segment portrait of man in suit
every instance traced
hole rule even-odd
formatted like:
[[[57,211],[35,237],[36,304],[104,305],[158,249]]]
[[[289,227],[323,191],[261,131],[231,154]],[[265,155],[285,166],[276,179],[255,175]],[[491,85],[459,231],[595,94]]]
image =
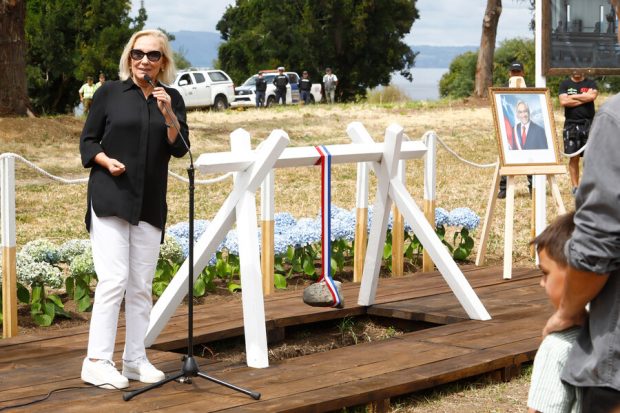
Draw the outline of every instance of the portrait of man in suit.
[[[516,114],[518,121],[515,126],[514,131],[514,140],[509,146],[511,150],[525,150],[548,149],[547,139],[544,127],[541,126],[531,121],[529,106],[523,101],[519,101],[516,106]]]

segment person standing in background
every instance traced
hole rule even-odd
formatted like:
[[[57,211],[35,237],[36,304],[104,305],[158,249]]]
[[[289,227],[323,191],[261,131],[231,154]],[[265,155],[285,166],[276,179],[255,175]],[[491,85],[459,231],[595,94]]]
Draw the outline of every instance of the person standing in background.
[[[95,85],[95,91],[101,87],[105,82],[106,78],[104,73],[100,72],[99,76],[99,80]]]
[[[169,161],[171,157],[183,157],[188,151],[188,131],[184,101],[179,92],[162,84],[169,84],[176,78],[173,52],[166,35],[158,30],[145,30],[134,33],[123,50],[119,65],[119,81],[105,82],[98,91],[80,137],[80,153],[83,166],[91,169],[88,185],[85,223],[90,235],[94,265],[98,277],[90,325],[87,354],[82,363],[81,378],[84,382],[107,388],[128,388],[128,378],[150,384],[165,379],[164,373],[152,365],[146,356],[145,341],[152,305],[152,282],[155,272],[167,217],[167,205],[166,201]],[[113,360],[118,319],[123,297],[126,323],[122,375],[116,368]]]
[[[87,76],[87,82],[80,87],[79,92],[80,101],[83,103],[84,113],[86,116],[89,112],[92,102],[93,97],[96,90],[96,88],[93,82],[93,76]]]
[[[335,93],[338,83],[338,79],[336,75],[332,73],[332,68],[326,68],[326,73],[323,77],[323,83],[326,100],[329,105],[335,103]]]
[[[256,99],[256,108],[260,108],[260,107],[264,106],[265,98],[266,91],[267,85],[262,72],[258,72],[256,81],[255,85],[256,89],[255,95]]]
[[[299,81],[299,88],[301,100],[306,104],[310,103],[311,89],[311,85],[312,87],[311,81],[308,76],[308,72],[303,70],[302,77]]]
[[[597,86],[595,81],[585,77],[583,72],[574,70],[570,78],[563,80],[559,87],[559,100],[561,105],[565,110],[565,121],[563,131],[564,152],[567,154],[573,154],[577,152],[586,145],[588,139],[590,127],[595,114],[594,100],[597,98],[598,94]],[[579,182],[579,158],[583,156],[583,152],[579,155],[569,158],[568,168],[572,186],[572,191],[573,195],[576,193]]]
[[[289,82],[288,76],[284,72],[284,67],[278,67],[278,75],[274,78],[273,83],[276,87],[276,102],[281,102],[282,105],[286,105],[287,86]]]

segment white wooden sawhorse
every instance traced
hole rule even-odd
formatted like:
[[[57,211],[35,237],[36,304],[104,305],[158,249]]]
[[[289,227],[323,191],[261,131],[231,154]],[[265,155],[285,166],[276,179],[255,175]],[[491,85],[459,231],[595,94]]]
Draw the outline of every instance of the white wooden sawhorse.
[[[205,232],[198,240],[195,247],[194,275],[199,275],[234,222],[233,211],[236,216],[239,245],[242,298],[247,365],[256,368],[268,367],[267,346],[257,228],[255,192],[272,168],[315,166],[320,157],[315,147],[296,147],[283,149],[290,141],[284,131],[276,130],[254,151],[250,150],[249,134],[240,128],[231,134],[232,152],[202,154],[196,162],[197,169],[205,173],[236,172],[233,189]],[[374,301],[390,209],[393,200],[413,228],[469,316],[473,319],[488,320],[490,316],[422,213],[397,176],[397,167],[400,160],[423,158],[426,153],[426,146],[420,141],[402,142],[403,128],[397,125],[392,125],[386,130],[385,143],[375,143],[363,127],[350,128],[349,133],[356,144],[326,145],[333,164],[371,162],[379,181],[360,294],[358,301],[360,305],[372,305]],[[187,293],[188,264],[187,259],[153,308],[145,345],[151,346]]]

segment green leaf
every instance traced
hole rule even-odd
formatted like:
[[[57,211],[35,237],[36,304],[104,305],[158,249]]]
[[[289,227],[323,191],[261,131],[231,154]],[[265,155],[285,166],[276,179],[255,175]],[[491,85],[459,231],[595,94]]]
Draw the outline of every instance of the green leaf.
[[[336,273],[338,270],[338,263],[334,257],[331,257],[330,262],[331,270],[332,274]]]
[[[286,277],[281,274],[274,274],[274,283],[276,288],[279,289],[286,289],[287,287],[287,281]]]
[[[295,249],[291,246],[290,245],[287,249],[286,254],[287,259],[288,257],[289,262],[292,262],[294,259],[295,253]]]
[[[53,302],[49,301],[46,301],[43,306],[43,312],[47,315],[53,320],[55,316],[55,311],[56,307]]]
[[[383,257],[385,260],[389,259],[392,255],[392,247],[391,243],[387,243],[384,245],[383,252]]]
[[[167,282],[153,282],[153,284],[152,291],[155,296],[160,297],[163,293],[168,284]]]
[[[306,275],[311,276],[315,275],[315,269],[313,260],[309,259],[306,259],[304,262],[303,271]]]
[[[66,278],[65,283],[66,292],[69,297],[74,297],[74,290],[75,282],[74,278],[70,276]]]
[[[55,304],[58,308],[64,308],[64,305],[61,300],[57,295],[52,294],[47,297],[48,299],[49,300]]]
[[[40,302],[44,294],[44,291],[42,286],[38,285],[36,286],[32,286],[32,293],[31,298],[33,303],[35,303]]]
[[[230,292],[234,292],[242,290],[241,289],[241,285],[234,283],[233,284],[232,282],[228,284],[228,289]]]
[[[30,293],[27,288],[22,285],[22,284],[18,283],[17,286],[17,297],[20,302],[25,303],[29,303],[30,301]]]
[[[90,296],[86,295],[77,300],[77,310],[80,312],[86,312],[91,310],[92,308],[92,302]]]
[[[206,291],[206,284],[203,278],[199,277],[194,283],[193,290],[193,296],[196,297],[201,297],[205,295]]]
[[[46,314],[34,314],[32,317],[36,324],[40,326],[50,326],[53,320],[53,318]]]
[[[453,253],[453,256],[455,260],[462,260],[460,261],[466,260],[468,255],[469,255],[466,249],[459,247],[460,248],[455,249]]]

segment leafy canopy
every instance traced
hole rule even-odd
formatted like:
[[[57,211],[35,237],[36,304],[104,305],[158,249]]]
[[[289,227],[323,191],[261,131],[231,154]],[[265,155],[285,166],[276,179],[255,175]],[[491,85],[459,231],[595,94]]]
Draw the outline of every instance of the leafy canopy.
[[[524,65],[525,81],[528,86],[534,87],[535,59],[534,41],[525,39],[516,38],[503,41],[495,51],[494,55],[493,72],[493,84],[496,86],[505,86],[508,84],[509,76],[508,68],[513,61],[519,61]],[[474,88],[474,83],[476,70],[477,52],[467,52],[454,58],[450,65],[449,71],[440,79],[440,96],[445,97],[460,98],[472,95]]]
[[[219,48],[219,60],[222,67],[238,84],[261,69],[274,69],[279,66],[285,66],[287,70],[300,72],[306,69],[314,82],[320,82],[326,67],[331,67],[339,80],[338,94],[341,100],[351,100],[365,96],[366,89],[389,83],[391,72],[398,71],[411,80],[410,69],[414,66],[415,53],[402,41],[419,15],[413,0],[238,0],[235,5],[228,8],[216,26],[225,42]]]
[[[28,94],[35,109],[40,112],[49,113],[62,113],[70,111],[79,101],[78,90],[88,75],[96,79],[99,73],[103,72],[108,79],[116,78],[118,70],[118,60],[125,44],[135,31],[142,29],[147,18],[146,12],[143,7],[136,18],[130,18],[131,0],[28,0],[26,15],[26,35],[28,46],[27,62]]]

